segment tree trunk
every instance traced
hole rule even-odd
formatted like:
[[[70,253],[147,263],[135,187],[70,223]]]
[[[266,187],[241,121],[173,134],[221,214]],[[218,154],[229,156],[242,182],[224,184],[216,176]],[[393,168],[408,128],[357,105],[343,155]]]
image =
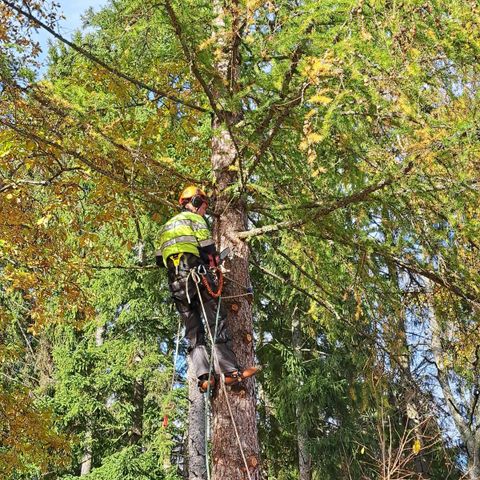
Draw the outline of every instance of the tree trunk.
[[[236,423],[241,442],[241,448],[244,452],[252,478],[259,478],[259,450],[256,417],[254,380],[250,379],[245,382],[230,389],[220,388],[213,403],[213,447],[214,479],[238,480],[248,478],[232,422]],[[225,296],[244,294],[244,292],[238,285],[250,286],[249,265],[249,250],[247,244],[235,239],[235,232],[246,230],[247,222],[245,204],[241,199],[232,201],[225,191],[231,184],[237,182],[236,173],[228,168],[235,164],[235,149],[229,134],[222,124],[217,119],[214,123],[215,137],[212,143],[212,164],[216,177],[219,194],[215,211],[217,215],[214,234],[218,245],[222,249],[229,247],[233,257],[225,263],[230,276],[235,283],[229,282],[225,289]],[[232,347],[242,368],[254,364],[252,308],[246,297],[240,297],[229,303],[227,325],[232,341]],[[227,393],[234,419],[230,417],[225,392]],[[233,304],[237,307],[231,308]]]
[[[249,478],[242,455],[243,450],[251,479],[259,479],[259,450],[256,417],[256,405],[254,380],[250,379],[245,382],[230,389],[220,388],[213,403],[213,471],[215,479],[239,480]],[[249,265],[249,249],[247,244],[235,238],[235,232],[245,230],[247,226],[246,206],[242,198],[233,199],[225,192],[230,186],[238,181],[236,169],[236,156],[235,147],[227,128],[218,118],[213,121],[214,137],[212,144],[212,165],[219,194],[215,208],[216,218],[214,234],[219,249],[230,248],[232,258],[226,261],[226,266],[233,281],[227,284],[224,292],[226,296],[243,294],[244,290],[239,285],[250,286]],[[239,297],[228,304],[227,326],[232,340],[232,346],[241,367],[254,365],[252,308],[246,297]],[[237,440],[232,422],[236,423],[241,446]],[[229,113],[225,113],[227,122],[235,123]],[[234,416],[232,419],[228,407],[227,398]]]
[[[187,356],[188,362],[188,399],[189,403],[188,424],[188,480],[205,480],[207,477],[207,471],[205,450],[206,446],[205,404],[202,393],[198,389],[194,366],[191,363],[190,356]]]
[[[85,444],[84,451],[81,462],[81,468],[80,477],[88,474],[91,472],[93,459],[93,451],[92,447],[93,437],[92,433],[93,427],[90,423],[89,428],[85,435]],[[96,347],[100,347],[103,345],[104,341],[105,326],[101,325],[96,328],[95,335],[95,343]]]
[[[230,248],[231,256],[225,263],[232,281],[227,282],[224,291],[225,296],[244,294],[242,287],[250,285],[249,266],[249,249],[247,244],[236,238],[235,233],[247,229],[247,216],[245,200],[242,196],[232,198],[231,185],[240,184],[236,149],[231,133],[234,126],[241,118],[241,114],[223,110],[215,114],[213,121],[212,156],[211,161],[218,193],[215,210],[214,236],[218,249]],[[249,379],[229,389],[222,384],[217,389],[212,407],[213,413],[213,443],[212,447],[213,475],[214,480],[227,480],[259,479],[259,449],[256,416],[256,404],[254,379]],[[237,1],[226,3],[215,0],[213,6],[216,16],[214,23],[217,48],[215,69],[224,83],[214,86],[214,98],[220,98],[234,94],[238,87],[237,83],[240,61],[237,41],[239,37],[239,7]],[[227,326],[232,341],[231,345],[241,368],[254,364],[253,329],[252,308],[246,296],[233,299],[226,306],[228,311]],[[235,436],[234,421],[239,438]],[[229,20],[224,19],[228,14]]]
[[[462,398],[455,394],[451,387],[449,377],[451,374],[445,360],[445,354],[442,339],[446,336],[438,321],[434,305],[430,303],[430,317],[431,345],[433,356],[437,370],[437,379],[439,383],[446,403],[455,425],[466,448],[467,454],[467,472],[469,480],[480,480],[480,432],[478,423],[473,415],[471,422],[461,414],[467,409],[462,408]]]
[[[469,452],[470,454],[470,459],[468,472],[468,476],[469,480],[480,480],[480,447],[479,449],[480,441],[480,434],[477,430],[475,437],[476,437],[475,441],[472,446],[473,451]]]
[[[303,410],[301,402],[297,400],[296,411],[297,439],[298,453],[299,475],[299,480],[311,480],[312,458],[308,450],[308,432],[304,421],[302,421],[303,415]],[[302,351],[303,337],[298,316],[294,310],[292,321],[292,342],[296,358],[300,361],[302,361]]]
[[[130,445],[134,445],[140,442],[143,435],[143,425],[144,403],[145,391],[143,378],[138,377],[134,379],[133,392],[133,397],[132,402],[133,406],[132,419],[132,426],[129,441]],[[141,362],[143,356],[140,352],[135,355],[134,362],[137,363]]]
[[[87,430],[85,437],[85,445],[81,463],[81,469],[80,476],[88,475],[91,471],[92,465],[92,434],[91,430]]]

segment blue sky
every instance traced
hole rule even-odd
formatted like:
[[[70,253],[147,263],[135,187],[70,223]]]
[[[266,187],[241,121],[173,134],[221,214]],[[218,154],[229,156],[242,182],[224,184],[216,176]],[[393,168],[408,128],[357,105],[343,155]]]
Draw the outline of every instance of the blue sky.
[[[72,1],[64,0],[56,0],[61,6],[61,11],[65,19],[60,22],[58,31],[69,40],[76,29],[82,28],[82,15],[89,7],[93,7],[96,10],[98,10],[107,3],[107,0],[76,0]],[[40,60],[42,62],[42,66],[40,69],[40,75],[45,67],[44,62],[46,62],[46,55],[48,51],[48,42],[52,40],[52,36],[47,32],[41,29],[40,29],[35,37],[39,41],[43,51]]]

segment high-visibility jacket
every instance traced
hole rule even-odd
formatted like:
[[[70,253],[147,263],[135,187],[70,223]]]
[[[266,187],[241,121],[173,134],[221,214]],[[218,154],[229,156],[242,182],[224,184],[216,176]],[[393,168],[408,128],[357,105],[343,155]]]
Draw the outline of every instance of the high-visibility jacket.
[[[170,255],[181,253],[192,253],[200,258],[200,253],[199,249],[215,245],[205,219],[201,215],[188,211],[183,211],[166,222],[163,227],[159,239],[159,249],[158,253],[163,257],[164,264],[167,265],[167,260]]]

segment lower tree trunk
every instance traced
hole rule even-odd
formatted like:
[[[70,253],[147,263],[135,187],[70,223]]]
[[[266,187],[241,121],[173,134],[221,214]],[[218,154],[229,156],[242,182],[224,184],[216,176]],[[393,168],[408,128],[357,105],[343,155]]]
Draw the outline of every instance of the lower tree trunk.
[[[188,355],[188,399],[189,403],[188,422],[188,480],[206,480],[207,476],[206,453],[205,451],[206,445],[205,404],[202,393],[198,389],[195,370]]]
[[[308,438],[305,429],[302,425],[300,420],[301,418],[297,409],[297,439],[299,458],[299,480],[311,480],[312,468],[312,459],[310,454],[308,451],[308,443],[307,445]]]
[[[88,475],[91,471],[92,465],[92,435],[91,430],[86,432],[85,439],[85,444],[84,451],[81,462],[81,467],[80,476]]]
[[[473,433],[472,431],[470,437],[466,443],[468,452],[468,476],[469,480],[480,480],[480,431],[477,427]]]
[[[298,458],[299,470],[299,480],[311,480],[312,458],[308,450],[308,433],[306,425],[302,420],[304,415],[301,401],[297,401],[296,412]],[[296,358],[300,361],[302,361],[302,351],[303,337],[300,324],[300,321],[294,310],[292,321],[292,342]]]
[[[430,303],[430,315],[431,347],[437,371],[437,378],[451,416],[460,435],[462,441],[466,447],[467,455],[467,475],[470,480],[480,480],[480,426],[474,416],[471,422],[461,411],[465,411],[465,399],[455,394],[450,384],[450,376],[455,376],[452,372],[451,368],[445,359],[448,358],[443,342],[445,338],[445,333],[439,322],[433,302]]]
[[[93,427],[90,425],[85,435],[85,444],[84,451],[81,462],[81,468],[80,477],[88,474],[91,472],[93,460],[93,449],[92,447],[93,437],[92,433]],[[105,325],[101,325],[96,328],[95,335],[95,343],[96,347],[101,347],[104,342]]]
[[[468,475],[469,480],[480,480],[480,462],[478,457],[480,456],[476,455],[476,461],[472,461],[474,462],[469,466]]]
[[[134,379],[132,404],[133,406],[132,421],[131,434],[130,432],[129,443],[132,445],[139,443],[143,434],[143,425],[144,403],[145,391],[143,378],[139,377]],[[139,363],[142,358],[141,354],[137,353],[134,359],[134,363]]]

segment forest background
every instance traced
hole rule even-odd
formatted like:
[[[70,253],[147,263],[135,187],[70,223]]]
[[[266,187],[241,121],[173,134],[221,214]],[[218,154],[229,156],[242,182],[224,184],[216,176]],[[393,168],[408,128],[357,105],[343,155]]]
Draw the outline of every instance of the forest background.
[[[191,441],[199,432],[208,438],[213,479],[480,479],[479,298],[479,144],[478,93],[480,41],[480,11],[476,1],[360,0],[322,1],[194,0],[110,0],[97,12],[86,12],[83,27],[70,38],[62,36],[60,6],[42,1],[0,0],[0,474],[4,479],[207,479],[205,456]],[[173,364],[178,322],[169,297],[164,270],[154,267],[155,242],[162,223],[175,213],[178,191],[192,182],[206,188],[212,199],[210,218],[218,247],[230,247],[225,301],[236,353],[243,362],[255,359],[265,367],[255,383],[216,393],[212,401],[212,427],[205,432],[203,401],[188,384],[183,343],[179,363]],[[46,58],[35,41],[37,28],[49,33],[54,40]],[[237,445],[225,398],[232,403],[243,448]]]

